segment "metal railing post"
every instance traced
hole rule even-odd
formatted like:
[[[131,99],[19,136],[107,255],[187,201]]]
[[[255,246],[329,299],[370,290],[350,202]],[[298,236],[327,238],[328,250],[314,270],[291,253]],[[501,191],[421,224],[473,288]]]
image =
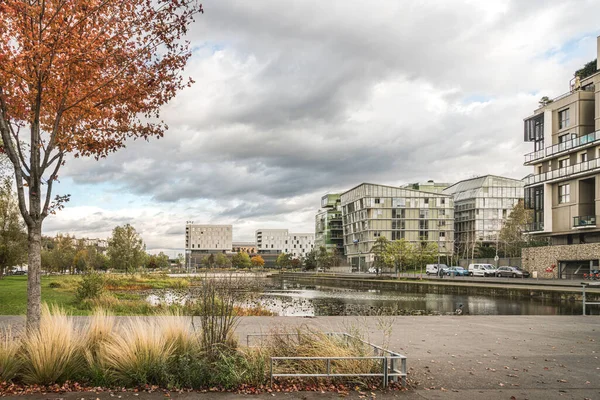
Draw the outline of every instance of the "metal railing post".
[[[391,369],[394,374],[398,373],[397,368],[397,359],[394,355],[392,359],[391,357]],[[392,382],[397,382],[398,378],[397,375],[392,376]]]
[[[407,360],[406,358],[402,358],[401,361],[401,371],[402,375],[401,382],[403,387],[406,387],[406,383],[407,367]]]
[[[582,294],[583,310],[582,312],[585,317],[586,314],[586,290],[585,292],[586,284],[584,283],[582,283]]]
[[[331,367],[330,363],[331,359],[329,358],[327,358],[326,361],[326,372],[329,380],[330,376],[329,376],[330,374],[330,365]]]
[[[271,388],[273,385],[273,360],[271,357],[270,362],[270,382]]]
[[[387,388],[388,382],[388,359],[389,358],[385,357],[382,359],[383,363],[383,387],[384,389]]]

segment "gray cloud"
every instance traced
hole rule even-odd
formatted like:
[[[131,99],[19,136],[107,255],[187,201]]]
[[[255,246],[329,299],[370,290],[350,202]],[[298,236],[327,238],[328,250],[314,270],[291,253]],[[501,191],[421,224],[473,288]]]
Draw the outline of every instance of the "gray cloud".
[[[77,184],[110,183],[114,189],[150,199],[152,203],[176,213],[156,235],[156,240],[182,234],[181,225],[193,212],[218,222],[236,221],[247,240],[259,224],[283,222],[309,228],[322,192],[352,187],[364,181],[394,184],[427,179],[453,181],[479,174],[492,173],[520,178],[529,171],[522,166],[522,154],[531,150],[521,141],[522,119],[533,111],[540,96],[561,94],[574,70],[594,56],[599,2],[579,2],[577,8],[559,1],[419,2],[288,1],[267,3],[212,0],[203,2],[206,12],[191,29],[191,40],[196,49],[187,71],[197,83],[180,94],[162,113],[170,128],[162,140],[128,142],[128,147],[98,162],[84,159],[70,160],[63,172]],[[208,214],[194,205],[202,200],[215,204]],[[57,221],[51,223],[52,229],[69,227]],[[103,223],[90,219],[88,229]],[[118,222],[107,217],[106,225]]]

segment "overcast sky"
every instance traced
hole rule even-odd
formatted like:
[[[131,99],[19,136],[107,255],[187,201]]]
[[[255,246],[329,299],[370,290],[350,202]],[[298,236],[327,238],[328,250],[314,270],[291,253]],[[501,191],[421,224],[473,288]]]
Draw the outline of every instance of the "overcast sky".
[[[348,189],[364,181],[392,185],[428,180],[449,182],[491,173],[520,179],[530,171],[522,166],[523,155],[533,149],[523,142],[522,119],[532,113],[542,96],[554,97],[566,92],[574,71],[596,57],[596,38],[599,34],[600,1],[348,1],[259,1],[205,0],[205,14],[198,18],[189,35],[195,51],[185,72],[197,81],[162,110],[170,129],[161,140],[129,142],[126,148],[100,162],[92,159],[68,160],[55,193],[73,195],[65,209],[45,221],[44,234],[70,233],[80,237],[108,237],[115,225],[130,223],[140,232],[150,251],[168,250],[170,255],[183,249],[185,221],[233,224],[234,240],[253,240],[256,228],[286,228],[296,232],[314,232],[314,217],[323,194]]]

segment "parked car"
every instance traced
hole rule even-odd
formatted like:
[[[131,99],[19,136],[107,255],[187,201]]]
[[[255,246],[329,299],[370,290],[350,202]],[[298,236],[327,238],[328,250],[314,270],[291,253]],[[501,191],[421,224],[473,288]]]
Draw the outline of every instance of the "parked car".
[[[448,268],[448,266],[444,264],[427,264],[426,267],[426,275],[438,275],[440,270],[441,269],[444,273]]]
[[[27,273],[26,271],[20,270],[16,270],[18,271],[14,271],[13,274],[14,275],[26,275]]]
[[[377,273],[377,269],[374,267],[370,267],[367,272],[370,273],[374,274]]]
[[[470,275],[468,271],[462,267],[458,266],[454,266],[450,267],[445,271],[446,275],[451,276],[465,276]]]
[[[489,264],[470,264],[468,267],[468,272],[470,276],[481,276],[486,277],[491,276],[495,276],[496,272],[496,271],[493,265]]]
[[[512,277],[527,278],[530,276],[530,272],[524,271],[518,267],[506,266],[500,266],[496,271],[496,276],[499,277]]]

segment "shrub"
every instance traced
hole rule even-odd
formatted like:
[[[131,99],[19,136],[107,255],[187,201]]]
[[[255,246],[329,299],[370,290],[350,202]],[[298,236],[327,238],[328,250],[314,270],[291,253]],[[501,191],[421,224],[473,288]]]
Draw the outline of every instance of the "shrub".
[[[62,286],[62,284],[58,282],[50,282],[48,286],[50,288],[54,289],[61,288]]]
[[[79,283],[76,290],[76,297],[77,301],[82,302],[89,299],[97,299],[103,294],[105,286],[105,281],[103,276],[95,272],[91,272],[93,273],[86,274],[83,278]]]
[[[23,340],[23,379],[25,383],[44,385],[63,382],[73,378],[83,365],[82,344],[81,336],[75,328],[73,320],[59,307],[49,308],[47,304],[43,304],[40,325],[39,329],[27,333]]]
[[[21,343],[13,337],[10,327],[0,331],[0,382],[7,382],[12,380],[16,375],[20,367],[20,361],[17,356],[17,353]]]

